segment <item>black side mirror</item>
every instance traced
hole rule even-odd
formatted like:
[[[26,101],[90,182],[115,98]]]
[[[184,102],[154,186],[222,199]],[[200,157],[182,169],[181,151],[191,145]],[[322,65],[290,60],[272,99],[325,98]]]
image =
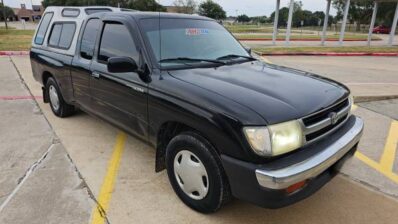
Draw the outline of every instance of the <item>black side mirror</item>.
[[[133,72],[137,72],[138,68],[137,64],[134,59],[133,59],[129,57],[112,57],[108,59],[107,66],[108,72],[115,73],[122,73]]]

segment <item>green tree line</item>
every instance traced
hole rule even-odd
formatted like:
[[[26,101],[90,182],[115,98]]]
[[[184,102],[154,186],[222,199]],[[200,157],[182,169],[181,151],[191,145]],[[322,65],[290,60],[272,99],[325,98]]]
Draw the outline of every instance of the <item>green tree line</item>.
[[[14,12],[10,7],[6,6],[5,7],[5,12],[4,10],[7,19],[8,18],[15,16]],[[4,20],[4,16],[3,9],[4,11],[3,5],[4,4],[0,3],[0,20]]]
[[[361,24],[369,24],[372,16],[374,4],[374,0],[359,0],[357,1],[351,1],[349,9],[349,14],[348,18],[350,23],[356,23],[356,28],[359,32]],[[379,5],[377,14],[376,25],[385,25],[390,27],[392,24],[397,2],[380,2]],[[333,5],[337,10],[336,20],[340,20],[343,18],[343,14],[345,6],[345,1],[341,0],[333,0]]]

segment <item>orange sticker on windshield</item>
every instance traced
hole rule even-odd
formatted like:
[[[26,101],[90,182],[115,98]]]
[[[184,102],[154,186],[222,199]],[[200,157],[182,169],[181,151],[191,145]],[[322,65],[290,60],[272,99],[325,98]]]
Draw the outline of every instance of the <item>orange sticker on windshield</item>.
[[[191,36],[195,36],[204,34],[208,34],[209,32],[209,30],[207,29],[190,28],[189,28],[187,29],[186,30],[186,35]]]

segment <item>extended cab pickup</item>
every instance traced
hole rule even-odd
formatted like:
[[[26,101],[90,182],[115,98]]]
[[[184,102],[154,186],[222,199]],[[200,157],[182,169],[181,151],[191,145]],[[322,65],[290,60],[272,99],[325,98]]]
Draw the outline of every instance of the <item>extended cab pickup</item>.
[[[43,85],[43,102],[49,102],[53,113],[60,117],[70,116],[78,108],[90,114],[100,117],[156,148],[156,172],[167,169],[169,180],[176,193],[185,204],[198,211],[206,213],[214,212],[232,197],[248,201],[263,207],[276,208],[291,204],[307,197],[316,191],[331,179],[340,165],[355,151],[363,130],[363,121],[350,113],[353,100],[347,87],[335,81],[302,71],[270,64],[257,60],[220,24],[208,18],[193,15],[141,12],[99,7],[80,7],[72,8],[50,7],[46,10],[32,42],[30,57],[35,79]]]

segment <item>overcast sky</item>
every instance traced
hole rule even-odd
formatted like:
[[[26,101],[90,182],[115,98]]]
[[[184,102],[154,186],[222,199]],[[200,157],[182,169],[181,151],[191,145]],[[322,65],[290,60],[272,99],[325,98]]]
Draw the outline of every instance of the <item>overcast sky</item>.
[[[236,14],[246,14],[250,16],[254,16],[265,15],[269,16],[275,9],[276,0],[213,0],[222,6],[227,13],[227,16],[236,16]],[[303,8],[308,10],[315,11],[325,11],[326,7],[326,0],[302,0]],[[157,0],[163,5],[173,5],[174,0]],[[290,0],[281,0],[281,8],[289,5]],[[335,10],[331,7],[331,14],[335,16]],[[200,2],[204,0],[196,0]]]
[[[3,0],[5,4],[6,5],[12,7],[17,7],[19,8],[21,4],[25,4],[28,9],[31,9],[31,4],[33,3],[35,5],[40,5],[42,0]]]

